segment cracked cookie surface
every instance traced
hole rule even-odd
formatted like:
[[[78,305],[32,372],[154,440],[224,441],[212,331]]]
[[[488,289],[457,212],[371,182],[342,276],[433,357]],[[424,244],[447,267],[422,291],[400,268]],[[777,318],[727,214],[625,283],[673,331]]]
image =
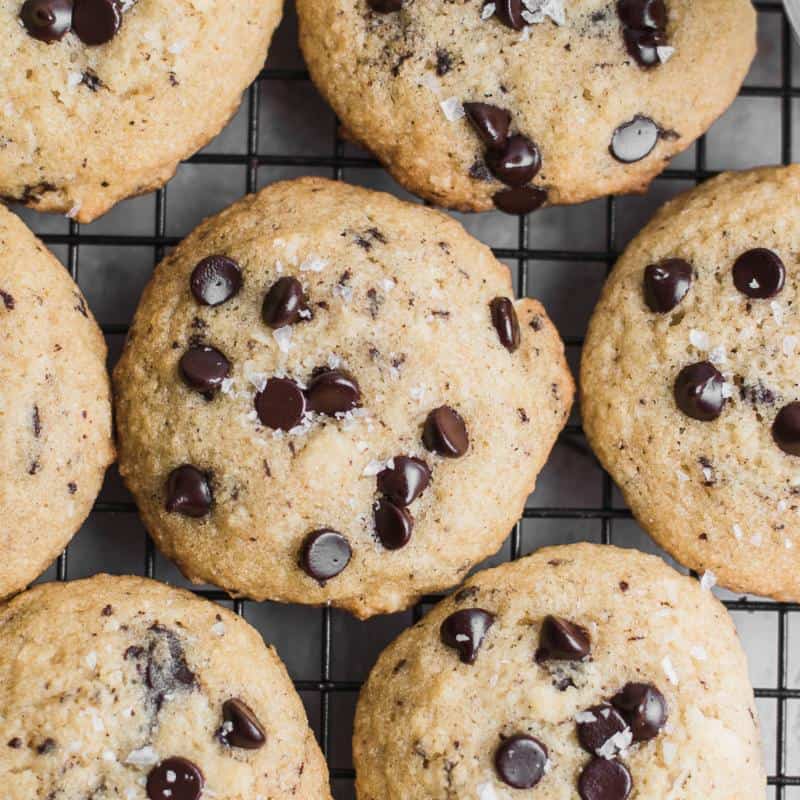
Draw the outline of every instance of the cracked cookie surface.
[[[800,511],[798,480],[800,429],[800,389],[796,364],[800,327],[797,293],[800,287],[800,168],[796,166],[724,174],[666,204],[630,245],[612,272],[591,322],[582,363],[582,408],[586,432],[596,453],[616,481],[639,522],[675,559],[699,572],[710,571],[727,588],[789,600],[800,600]]]
[[[236,595],[318,604],[330,602],[364,616],[406,608],[419,594],[455,584],[473,565],[499,548],[519,515],[571,406],[573,385],[558,335],[537,300],[513,298],[509,271],[457,223],[442,214],[385,195],[319,178],[275,184],[203,223],[158,268],[143,298],[115,378],[121,471],[157,544],[191,579],[215,583]]]
[[[0,661],[0,773],[4,798],[11,800],[169,800],[195,800],[213,797],[222,800],[323,800],[330,797],[325,764],[306,719],[304,709],[278,656],[243,619],[218,605],[144,578],[100,576],[86,580],[42,585],[22,594],[0,609],[0,640],[4,654]]]
[[[74,0],[45,0],[1,0],[0,5],[0,71],[4,77],[0,89],[0,194],[42,211],[58,211],[88,223],[125,197],[148,192],[164,184],[173,174],[180,160],[196,152],[218,133],[236,111],[243,91],[262,68],[271,36],[281,17],[281,4],[275,0],[240,0],[224,3],[219,0]]]
[[[578,203],[603,195],[644,190],[674,155],[686,149],[732,102],[755,54],[755,13],[749,0],[510,0],[441,3],[437,0],[298,0],[301,45],[314,82],[337,113],[349,136],[374,153],[400,183],[433,203],[463,210],[485,211],[495,207],[517,214],[543,205]]]
[[[106,351],[104,339],[79,289],[64,267],[15,215],[0,206],[0,439],[3,456],[0,462],[0,514],[3,520],[1,539],[4,557],[0,566],[0,598],[24,588],[58,555],[87,517],[100,489],[105,471],[113,459],[110,389],[105,363]]]
[[[479,573],[383,651],[361,693],[355,718],[354,759],[358,800],[425,800],[432,797],[465,800],[656,800],[755,800],[766,796],[766,780],[761,761],[759,729],[745,658],[729,615],[711,593],[654,557],[605,545],[580,544],[543,549],[518,561]]]

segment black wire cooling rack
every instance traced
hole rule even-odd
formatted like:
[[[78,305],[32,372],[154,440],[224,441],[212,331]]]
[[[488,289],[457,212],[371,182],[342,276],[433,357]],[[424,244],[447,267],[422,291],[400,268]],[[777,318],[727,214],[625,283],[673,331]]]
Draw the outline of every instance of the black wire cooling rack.
[[[331,151],[326,154],[284,155],[260,151],[260,96],[270,82],[309,82],[307,70],[265,67],[245,96],[246,148],[240,153],[203,152],[189,159],[188,164],[240,166],[247,173],[243,189],[250,193],[258,189],[260,168],[291,168],[341,178],[344,170],[380,169],[380,165],[367,155],[350,155],[335,123],[331,138]],[[789,774],[787,748],[789,742],[788,703],[800,700],[800,689],[789,687],[789,630],[791,614],[800,612],[800,604],[784,604],[745,598],[725,601],[729,610],[736,612],[764,612],[777,618],[776,685],[755,687],[756,698],[776,703],[774,731],[765,730],[765,738],[774,739],[774,758],[767,765],[771,797],[782,800],[800,796],[800,774]],[[331,660],[336,644],[331,608],[308,612],[321,615],[319,675],[315,680],[295,680],[295,685],[307,702],[318,703],[319,741],[329,763],[335,795],[342,800],[352,797],[353,767],[332,763],[331,752],[333,717],[331,698],[340,693],[356,696],[361,682],[334,679]],[[540,262],[589,262],[610,270],[616,258],[618,202],[614,197],[605,201],[605,246],[601,251],[536,249],[529,246],[529,217],[517,218],[517,247],[493,249],[497,257],[513,265],[519,296],[527,295],[530,275]],[[793,112],[800,109],[800,86],[793,85],[792,32],[781,2],[755,2],[761,22],[778,23],[781,79],[776,85],[745,85],[740,96],[772,99],[780,104],[780,151],[783,164],[792,161]],[[99,234],[83,232],[81,225],[70,220],[67,233],[45,233],[40,237],[50,245],[66,247],[67,265],[73,278],[80,283],[81,246],[152,247],[154,266],[179,239],[167,234],[167,187],[155,192],[155,214],[152,235]],[[616,502],[611,477],[597,469],[602,479],[600,507],[526,507],[523,520],[569,520],[599,524],[601,542],[612,543],[616,521],[632,519],[629,511]],[[657,181],[701,182],[717,173],[707,168],[707,142],[704,136],[695,146],[693,168],[669,168]],[[109,502],[102,499],[96,503],[93,514],[136,514],[132,501]],[[580,425],[570,423],[561,435],[560,445],[587,450]],[[505,551],[514,560],[522,554],[522,520],[514,528]],[[141,575],[155,577],[156,555],[152,541],[147,537]],[[60,581],[69,578],[68,549],[57,560],[56,575]],[[119,337],[127,332],[127,324],[102,325],[106,337]],[[227,594],[216,590],[194,590],[198,594],[214,601],[229,601]],[[420,619],[426,607],[440,598],[427,596],[413,611],[412,620]],[[573,355],[582,346],[583,336],[563,337]],[[236,612],[245,616],[254,603],[240,600],[233,603]]]

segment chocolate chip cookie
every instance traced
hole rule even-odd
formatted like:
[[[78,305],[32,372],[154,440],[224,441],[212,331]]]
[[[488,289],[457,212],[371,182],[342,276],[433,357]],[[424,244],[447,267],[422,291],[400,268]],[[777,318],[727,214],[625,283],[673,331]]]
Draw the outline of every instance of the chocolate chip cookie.
[[[354,759],[358,800],[426,800],[433,797],[484,800],[562,800],[579,797],[583,800],[765,800],[766,780],[761,760],[759,729],[744,655],[729,615],[711,593],[652,556],[608,546],[581,544],[543,549],[532,556],[477,575],[384,650],[363,689],[355,718]]]
[[[278,656],[242,618],[215,604],[144,578],[100,576],[78,582],[45,584],[19,596],[0,610],[0,776],[5,800],[117,800],[244,800],[288,800],[296,798],[330,799],[326,766],[306,719],[304,709]]]
[[[0,460],[0,517],[2,521],[0,575],[0,598],[20,590],[38,576],[66,545],[87,517],[100,489],[105,471],[115,456],[112,443],[110,387],[105,364],[107,346],[81,292],[60,263],[15,215],[0,206],[0,439],[3,451]]]
[[[115,373],[120,469],[156,542],[192,580],[212,582],[237,595],[316,604],[333,603],[363,616],[406,608],[419,594],[455,584],[471,566],[497,550],[517,518],[571,406],[573,387],[561,341],[538,301],[513,299],[509,271],[457,223],[443,214],[381,194],[317,178],[274,184],[202,224],[157,269],[138,309],[127,346]]]
[[[755,14],[749,0],[475,0],[448,4],[433,0],[298,0],[301,45],[314,81],[343,122],[349,136],[373,152],[401,184],[434,203],[463,210],[484,211],[495,207],[510,213],[526,213],[543,205],[577,203],[604,195],[644,190],[669,161],[702,134],[733,100],[755,54]]]
[[[727,588],[790,600],[800,600],[800,459],[800,392],[796,362],[800,331],[800,166],[725,174],[667,204],[626,250],[610,278],[591,323],[582,363],[582,407],[586,432],[597,455],[619,485],[639,522],[673,557],[699,572],[710,571]]]
[[[0,6],[0,68],[3,78],[0,88],[0,195],[43,211],[60,211],[82,222],[90,222],[123,198],[156,189],[172,176],[180,160],[196,152],[218,133],[237,108],[242,92],[262,67],[271,35],[281,16],[280,0],[209,0],[205,2],[152,0],[9,0]]]

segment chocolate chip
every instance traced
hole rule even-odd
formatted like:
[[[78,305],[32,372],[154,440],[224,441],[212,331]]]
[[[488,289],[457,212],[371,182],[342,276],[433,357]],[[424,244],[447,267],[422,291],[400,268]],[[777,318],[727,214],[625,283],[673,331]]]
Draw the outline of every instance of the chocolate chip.
[[[282,378],[269,378],[261,391],[256,394],[254,402],[256,411],[262,424],[272,429],[287,431],[300,424],[306,411],[306,398],[301,388],[293,380]]]
[[[653,120],[645,116],[637,115],[631,120],[618,127],[613,134],[610,146],[611,155],[617,160],[623,163],[633,163],[642,160],[652,152],[658,141],[660,134],[660,129]]]
[[[541,168],[541,157],[538,147],[528,138],[520,134],[509,136],[502,148],[489,150],[485,156],[486,164],[490,171],[498,180],[511,187],[521,187],[534,178]]]
[[[410,539],[413,528],[413,517],[406,509],[395,504],[386,498],[382,498],[376,504],[374,514],[374,521],[376,534],[381,543],[386,549],[395,550],[404,547]]]
[[[306,538],[301,549],[300,564],[303,570],[322,585],[328,580],[341,573],[349,563],[352,553],[351,548],[346,538],[336,531],[329,529],[322,529],[311,532]]]
[[[307,390],[308,406],[310,410],[330,416],[347,413],[359,405],[361,398],[360,390],[357,381],[343,371],[333,370],[322,372],[312,379]]]
[[[173,470],[169,475],[166,486],[167,499],[165,508],[169,512],[174,512],[196,518],[204,516],[209,513],[212,503],[212,493],[207,476],[195,467],[187,463]]]
[[[544,775],[548,757],[547,747],[541,742],[533,737],[522,734],[517,734],[505,740],[495,752],[495,768],[502,781],[513,788],[526,789],[534,787]]]
[[[368,4],[372,10],[382,14],[400,11],[402,7],[402,0],[368,0]]]
[[[652,311],[658,313],[666,313],[674,309],[686,296],[691,286],[693,278],[692,266],[683,259],[666,259],[646,267],[644,273],[644,294],[645,302]]]
[[[526,24],[522,15],[523,11],[523,5],[522,0],[495,0],[495,14],[502,23],[515,30],[521,30]]]
[[[617,0],[617,12],[622,22],[628,27],[641,30],[645,29],[664,30],[667,24],[667,11],[664,0]]]
[[[588,752],[594,755],[601,751],[606,743],[616,735],[624,731],[627,726],[622,716],[608,702],[590,708],[584,712],[577,724],[577,733],[580,744]]]
[[[627,51],[639,65],[645,68],[652,68],[662,64],[659,53],[659,48],[668,46],[668,41],[665,32],[657,30],[644,30],[626,29],[623,35]]]
[[[204,777],[199,768],[189,760],[179,757],[172,757],[163,761],[151,770],[148,776],[146,787],[149,800],[197,800],[201,796],[204,784]]]
[[[119,0],[75,0],[72,23],[72,29],[85,45],[94,46],[105,44],[112,39],[119,29],[122,23],[122,6]]]
[[[520,328],[516,312],[513,303],[509,298],[497,297],[490,302],[491,319],[501,344],[511,352],[517,351],[520,343]]]
[[[794,401],[781,408],[772,425],[772,436],[779,448],[789,455],[800,456],[800,402]]]
[[[490,104],[479,102],[465,102],[463,106],[466,116],[482,140],[491,149],[501,149],[506,145],[511,118],[510,111]]]
[[[430,412],[425,422],[422,436],[425,447],[429,450],[445,457],[454,458],[463,456],[467,451],[469,444],[469,439],[465,424],[461,417],[455,410],[448,406],[441,406]]]
[[[7,744],[8,747],[14,749],[20,749],[22,746],[22,740],[18,737],[14,737],[8,741]]]
[[[307,310],[306,300],[302,285],[299,280],[293,277],[285,276],[278,279],[270,288],[266,294],[262,306],[262,319],[270,328],[277,329],[297,322],[301,317],[301,313]]]
[[[495,619],[494,615],[482,609],[476,608],[470,608],[456,611],[445,619],[440,628],[440,637],[443,644],[458,651],[460,659],[465,665],[474,663],[485,636]]]
[[[566,619],[550,615],[544,618],[540,631],[539,646],[535,655],[535,661],[542,662],[550,660],[581,661],[587,659],[590,654],[590,636],[586,629]]]
[[[610,760],[603,758],[595,758],[584,768],[579,777],[578,790],[582,800],[626,800],[632,789],[632,779],[629,771],[625,765],[616,760]]]
[[[733,268],[733,278],[736,288],[745,295],[754,299],[761,299],[773,297],[783,289],[785,281],[785,267],[780,257],[773,251],[763,248],[756,248],[748,251],[738,257]]]
[[[70,29],[72,24],[73,6],[72,0],[26,0],[21,9],[20,17],[28,33],[34,38],[47,43],[51,43],[61,39]]]
[[[662,693],[654,685],[642,683],[628,683],[612,698],[611,703],[620,713],[632,731],[634,741],[638,742],[647,741],[656,737],[666,723],[668,715],[666,701]]]
[[[234,698],[224,701],[222,709],[224,722],[220,732],[220,738],[223,743],[229,746],[252,750],[261,748],[264,744],[266,739],[264,730],[252,709],[240,699]]]
[[[493,201],[496,207],[505,213],[518,215],[526,214],[539,209],[548,200],[548,192],[543,189],[531,186],[504,189],[494,194]]]
[[[214,306],[220,305],[235,296],[240,290],[242,283],[242,277],[240,269],[237,263],[231,259],[220,255],[213,255],[205,258],[198,263],[192,273],[190,280],[191,291],[198,302],[205,305]]]
[[[208,393],[217,391],[229,374],[231,365],[227,358],[218,350],[209,346],[195,346],[186,351],[179,361],[179,369],[183,379],[189,387],[198,391]]]
[[[393,466],[385,468],[377,475],[377,489],[395,503],[401,506],[408,506],[422,494],[429,484],[431,472],[427,464],[420,458],[401,455],[393,457]]]
[[[722,412],[725,402],[725,398],[723,394],[724,379],[720,372],[709,362],[704,361],[689,365],[683,368],[677,376],[674,386],[674,394],[677,406],[685,414],[694,419],[702,421],[712,421],[718,418]]]

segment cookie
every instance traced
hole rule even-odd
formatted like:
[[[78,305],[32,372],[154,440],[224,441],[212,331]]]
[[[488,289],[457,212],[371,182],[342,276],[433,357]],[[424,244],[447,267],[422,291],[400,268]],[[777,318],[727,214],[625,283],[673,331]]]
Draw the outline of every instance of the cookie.
[[[311,177],[274,185],[201,224],[158,268],[143,297],[115,377],[121,472],[155,541],[191,580],[215,583],[234,595],[344,607],[361,617],[405,608],[423,593],[455,585],[470,567],[498,549],[518,517],[570,408],[574,389],[560,339],[538,301],[513,299],[509,271],[457,223],[441,213],[360,188]]]
[[[709,571],[727,588],[790,600],[800,600],[799,394],[795,352],[800,341],[800,166],[723,175],[668,203],[628,248],[613,271],[591,322],[582,363],[582,408],[586,433],[596,453],[622,490],[631,509],[643,527],[680,562],[700,572]]]
[[[583,800],[754,800],[766,798],[766,778],[761,762],[759,730],[746,661],[729,615],[712,594],[652,556],[608,546],[581,544],[541,549],[535,555],[476,575],[382,652],[360,696],[355,720],[354,759],[358,800],[426,800],[433,797],[484,800],[564,800],[579,797]]]
[[[197,800],[210,797],[226,800],[330,799],[326,767],[296,692],[279,657],[242,618],[220,606],[145,578],[99,575],[84,581],[45,584],[19,596],[0,610],[0,772],[5,800],[60,799]]]
[[[434,203],[472,212],[496,208],[511,213],[526,213],[543,205],[577,203],[605,195],[644,190],[671,158],[695,141],[732,102],[755,54],[755,13],[749,0],[497,0],[442,3],[435,0],[298,0],[301,45],[313,79],[342,121],[350,137],[372,151],[402,185]]]
[[[282,15],[279,0],[205,0],[6,0],[0,7],[0,49],[2,142],[0,149],[0,195],[42,211],[63,212],[81,222],[89,222],[126,197],[147,192],[164,184],[173,174],[180,160],[196,152],[219,132],[236,110],[243,92],[262,68],[271,36]]]
[[[105,363],[106,344],[81,292],[62,265],[15,215],[0,206],[0,435],[3,456],[0,460],[0,510],[3,558],[0,564],[0,598],[26,587],[61,552],[88,515],[99,492],[106,468],[113,460],[110,389]]]

